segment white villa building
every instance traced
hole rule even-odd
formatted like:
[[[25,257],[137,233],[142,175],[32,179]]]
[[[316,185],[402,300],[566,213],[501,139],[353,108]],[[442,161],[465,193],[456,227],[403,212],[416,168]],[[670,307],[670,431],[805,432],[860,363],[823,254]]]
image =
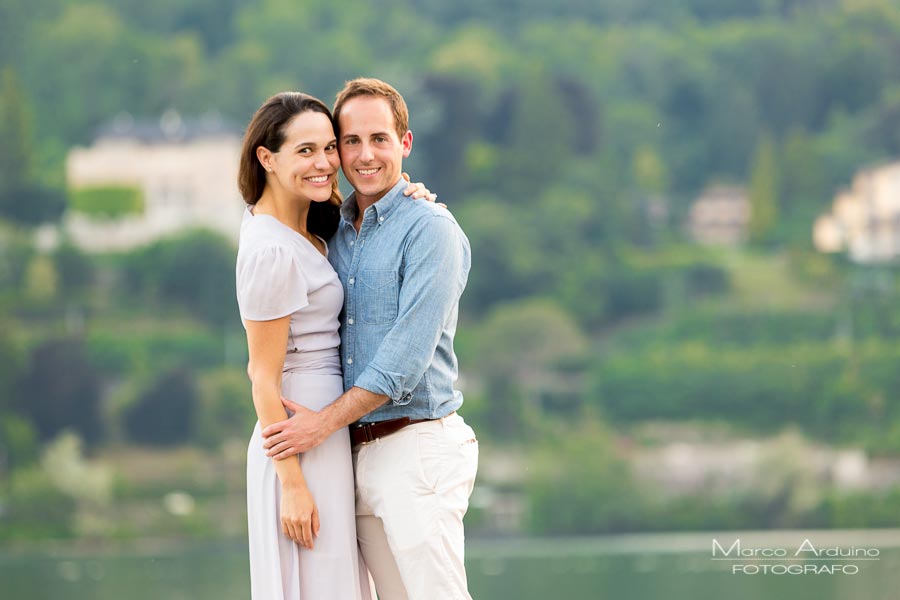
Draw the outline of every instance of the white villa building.
[[[878,167],[859,171],[854,178],[851,189],[840,192],[834,200],[831,212],[821,216],[814,222],[813,239],[815,247],[821,252],[833,253],[846,251],[852,261],[859,263],[873,263],[891,261],[900,256],[900,161]]]
[[[738,186],[722,185],[710,185],[690,207],[687,223],[688,232],[695,241],[703,245],[722,246],[738,246],[747,240],[751,209],[746,189]]]
[[[71,149],[65,166],[69,189],[123,185],[138,188],[143,195],[143,213],[110,220],[95,218],[72,211],[67,214],[63,226],[75,244],[88,251],[102,252],[133,248],[186,228],[205,227],[222,233],[232,239],[237,240],[244,204],[237,190],[237,177],[241,140],[240,132],[224,126],[220,118],[210,117],[189,121],[170,110],[156,123],[137,123],[127,115],[119,116],[100,133],[91,147]]]

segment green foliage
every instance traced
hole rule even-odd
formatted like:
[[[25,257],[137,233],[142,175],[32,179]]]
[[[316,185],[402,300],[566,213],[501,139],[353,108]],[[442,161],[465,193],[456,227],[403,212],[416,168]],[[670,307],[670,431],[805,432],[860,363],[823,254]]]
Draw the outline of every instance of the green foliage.
[[[33,134],[31,128],[31,113],[26,109],[27,103],[16,72],[9,66],[0,71],[0,139],[7,140],[0,148],[0,217],[28,225],[58,220],[65,208],[64,195],[61,191],[45,186],[42,174],[36,171]]]
[[[125,428],[130,439],[136,442],[151,445],[164,446],[188,442],[195,432],[199,394],[194,376],[188,369],[176,368],[161,374],[125,413]]]
[[[484,385],[485,407],[484,422],[480,424],[497,437],[505,438],[520,434],[546,408],[555,408],[570,412],[578,408],[581,390],[578,385],[577,368],[587,348],[587,342],[569,316],[552,303],[535,300],[498,306],[480,325],[478,339],[471,358],[473,371],[479,374]],[[576,366],[575,373],[570,372],[572,364]]]
[[[575,117],[568,109],[565,99],[556,83],[540,70],[527,73],[507,101],[499,106],[499,113],[509,119],[504,138],[506,149],[504,158],[498,169],[500,191],[511,200],[525,207],[533,205],[543,191],[552,181],[547,174],[559,172],[573,148],[576,128]]]
[[[4,512],[0,514],[0,539],[11,540],[25,540],[62,538],[71,537],[74,533],[74,519],[76,511],[76,501],[55,486],[49,475],[43,468],[37,466],[18,470],[11,475],[9,488],[0,494],[0,500],[4,505]]]
[[[203,230],[192,230],[153,243],[126,256],[124,262],[126,282],[133,294],[156,300],[163,304],[181,306],[188,309],[198,318],[214,324],[224,324],[238,321],[235,293],[234,263],[236,251],[228,240],[218,234]]]
[[[127,322],[113,322],[106,326],[97,326],[91,329],[86,339],[92,364],[108,375],[130,375],[156,373],[178,365],[199,369],[220,365],[223,360],[222,339],[218,336],[195,324],[185,323],[178,327],[154,327],[150,329]]]
[[[36,458],[38,448],[36,432],[29,421],[16,414],[0,410],[0,475],[5,470],[11,471],[25,466]]]
[[[779,214],[779,204],[778,195],[779,177],[775,146],[773,140],[769,137],[764,137],[757,147],[751,170],[749,193],[749,199],[751,207],[751,216],[749,228],[751,239],[758,243],[768,241]]]
[[[70,209],[93,217],[106,218],[116,218],[133,214],[141,214],[145,208],[142,194],[140,188],[129,186],[99,186],[75,189],[70,191],[69,198]]]
[[[38,138],[61,137],[69,143],[86,143],[97,128],[122,111],[142,115],[160,114],[169,107],[191,108],[194,86],[202,85],[202,52],[196,38],[188,34],[180,33],[163,36],[153,35],[140,28],[129,28],[116,8],[95,4],[66,3],[58,13],[37,23],[26,46],[29,69],[28,87],[38,115]],[[60,69],[60,56],[79,57]],[[103,84],[115,80],[116,85]]]
[[[29,237],[8,227],[0,227],[0,279],[0,301],[6,307],[20,304],[18,290],[22,287],[26,269],[32,257],[36,252]]]
[[[0,217],[29,226],[52,222],[57,222],[65,211],[66,203],[65,193],[58,189],[36,185],[25,185],[25,186],[6,189],[0,191]]]
[[[660,194],[668,190],[668,175],[666,166],[656,150],[647,146],[640,146],[633,159],[634,180],[642,191],[653,194]]]
[[[827,173],[819,151],[810,136],[801,130],[795,129],[788,134],[782,149],[781,170],[783,174],[779,181],[780,185],[779,197],[787,214],[806,214],[803,207],[811,207],[821,211],[831,200],[828,187]]]
[[[13,406],[18,413],[27,417],[34,425],[41,440],[50,439],[62,430],[68,428],[75,429],[87,443],[95,443],[101,438],[103,431],[100,408],[101,398],[101,379],[89,360],[83,340],[76,338],[51,338],[37,346],[31,353],[29,365],[18,381]]]
[[[53,261],[49,256],[41,255],[36,255],[31,258],[25,271],[24,284],[24,293],[26,300],[38,306],[48,304],[56,297],[58,290],[58,274]]]
[[[19,332],[13,324],[4,319],[0,324],[0,411],[13,407],[11,401],[15,387],[15,380],[26,361],[26,353],[19,343],[15,336]]]
[[[200,376],[199,381],[200,398],[197,419],[198,438],[206,446],[216,448],[228,440],[235,439],[245,440],[250,438],[257,418],[252,400],[249,381],[245,370],[232,368],[207,371]]]
[[[0,138],[7,140],[0,148],[0,192],[6,193],[8,190],[20,188],[31,182],[32,168],[33,137],[30,128],[30,120],[25,108],[26,104],[18,77],[12,67],[5,67],[0,74]]]
[[[535,534],[578,535],[626,531],[635,527],[638,514],[636,503],[641,502],[638,491],[631,479],[628,465],[617,453],[612,436],[604,427],[593,421],[588,421],[558,433],[550,443],[540,445],[545,449],[535,451],[530,463],[531,467],[526,485],[528,531]]]
[[[92,288],[95,280],[96,270],[94,265],[90,258],[77,247],[70,243],[64,243],[53,252],[53,261],[58,277],[58,282],[62,291],[69,297],[74,294],[85,293]]]
[[[592,370],[592,396],[609,419],[625,421],[680,418],[725,419],[763,430],[775,423],[794,423],[814,435],[833,440],[854,438],[864,431],[879,431],[900,418],[900,411],[886,399],[900,395],[900,382],[893,367],[900,356],[892,344],[872,341],[848,349],[840,345],[802,344],[775,347],[763,345],[752,348],[715,348],[703,343],[661,344],[625,353],[609,353]]]
[[[894,488],[878,492],[862,492],[850,493],[832,492],[826,498],[821,509],[823,520],[837,528],[857,529],[884,527],[894,527],[900,518],[900,486]]]

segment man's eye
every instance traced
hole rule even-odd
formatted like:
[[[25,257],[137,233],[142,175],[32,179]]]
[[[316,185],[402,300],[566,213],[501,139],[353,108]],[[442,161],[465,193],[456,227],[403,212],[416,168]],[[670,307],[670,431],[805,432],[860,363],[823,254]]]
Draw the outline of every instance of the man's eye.
[[[376,137],[375,140],[378,143],[385,143],[387,140],[387,138],[382,136],[378,136],[380,137]]]

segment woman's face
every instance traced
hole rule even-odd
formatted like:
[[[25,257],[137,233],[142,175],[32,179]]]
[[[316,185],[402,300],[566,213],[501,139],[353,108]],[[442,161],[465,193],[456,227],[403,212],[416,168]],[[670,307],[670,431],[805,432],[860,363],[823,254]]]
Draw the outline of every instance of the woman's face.
[[[328,117],[320,112],[306,111],[295,116],[286,124],[284,144],[273,153],[268,165],[271,170],[268,175],[270,184],[279,187],[292,194],[316,202],[327,201],[331,196],[333,183],[337,175],[340,162],[334,130]]]

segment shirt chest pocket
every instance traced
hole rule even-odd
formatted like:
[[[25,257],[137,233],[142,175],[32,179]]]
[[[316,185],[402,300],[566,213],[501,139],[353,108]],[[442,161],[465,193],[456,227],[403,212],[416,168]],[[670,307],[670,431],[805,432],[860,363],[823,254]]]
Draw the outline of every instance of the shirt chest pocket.
[[[361,309],[363,322],[369,324],[381,324],[393,322],[397,318],[399,297],[398,277],[396,271],[390,270],[370,270],[362,270],[359,277],[362,285],[363,294],[361,298]]]

